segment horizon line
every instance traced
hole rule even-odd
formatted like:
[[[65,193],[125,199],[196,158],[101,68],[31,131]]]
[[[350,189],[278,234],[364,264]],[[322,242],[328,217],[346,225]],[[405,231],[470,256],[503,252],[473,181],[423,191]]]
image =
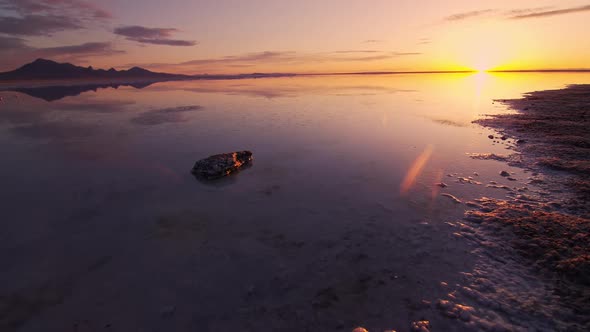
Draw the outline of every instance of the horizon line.
[[[377,75],[410,74],[441,74],[464,73],[478,73],[482,72],[489,73],[516,73],[521,72],[526,73],[530,72],[531,73],[537,72],[541,73],[546,72],[590,72],[590,68],[578,68],[576,69],[568,68],[562,69],[521,69],[477,70],[473,69],[455,70],[412,70],[390,71],[369,71],[333,72],[280,72],[258,72],[236,73],[222,73],[214,74],[210,73],[190,74],[175,73],[172,75],[182,75],[195,77],[200,76],[233,76],[256,75],[275,75],[308,76],[334,76],[357,75]]]
[[[590,68],[581,68],[579,69],[517,69],[495,70],[475,70],[471,69],[461,70],[419,70],[397,71],[370,71],[350,72],[304,73],[292,73],[293,75],[302,76],[326,76],[349,75],[377,75],[400,74],[441,74],[464,73],[478,73],[482,72],[489,73],[516,73],[521,72],[526,73],[530,72],[531,73],[537,72],[541,73],[546,72],[590,72]]]
[[[472,69],[450,70],[390,70],[368,71],[325,72],[260,72],[238,73],[220,73],[216,74],[204,73],[193,74],[173,73],[154,71],[155,74],[165,74],[181,76],[185,76],[185,78],[195,78],[195,79],[208,77],[212,78],[219,77],[249,78],[247,76],[301,76],[335,76],[358,75],[388,75],[411,74],[451,74],[488,73],[577,73],[590,72],[590,68],[547,68],[543,69],[500,69],[478,70]],[[0,73],[1,74],[13,72],[27,65],[26,64],[18,68],[10,71]],[[34,61],[44,60],[59,63],[53,60],[39,58]],[[150,71],[152,71],[136,65],[131,68],[139,68]],[[82,67],[68,62],[60,62],[66,64]],[[94,68],[91,66],[82,68]]]

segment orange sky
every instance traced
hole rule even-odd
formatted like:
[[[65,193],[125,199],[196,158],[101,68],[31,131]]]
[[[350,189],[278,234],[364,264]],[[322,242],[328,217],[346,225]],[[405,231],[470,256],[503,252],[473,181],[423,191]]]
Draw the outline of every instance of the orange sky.
[[[368,1],[346,0],[302,1],[268,0],[229,0],[209,1],[171,0],[164,2],[157,0],[106,0],[99,2],[79,0],[0,0],[0,71],[9,70],[39,57],[105,68],[111,67],[122,68],[137,65],[158,71],[193,73],[295,72],[300,73],[374,71],[452,70],[465,69],[552,69],[590,68],[590,39],[585,36],[590,27],[590,1],[519,1],[497,0],[493,1],[377,0]]]

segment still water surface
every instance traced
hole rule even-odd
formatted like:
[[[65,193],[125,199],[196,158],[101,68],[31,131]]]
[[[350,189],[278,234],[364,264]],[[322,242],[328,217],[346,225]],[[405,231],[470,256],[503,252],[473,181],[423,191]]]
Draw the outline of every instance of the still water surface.
[[[497,173],[503,169],[521,172],[498,162],[471,160],[465,153],[506,153],[506,144],[492,144],[487,130],[470,122],[484,115],[510,111],[492,99],[518,97],[523,93],[590,81],[590,74],[441,74],[286,78],[225,81],[166,82],[143,87],[104,88],[63,97],[68,92],[24,90],[0,92],[0,147],[3,155],[0,170],[2,210],[0,300],[2,330],[36,330],[86,331],[109,326],[116,331],[212,330],[348,330],[357,325],[404,330],[412,321],[425,318],[449,331],[462,331],[462,324],[439,316],[433,308],[420,306],[422,300],[434,301],[445,293],[439,282],[455,280],[474,264],[467,245],[454,238],[445,222],[461,217],[462,208],[439,194],[444,191],[464,200],[483,196],[502,197],[503,193],[484,186],[453,184],[446,175],[478,176],[478,181],[504,183]],[[195,161],[213,154],[247,149],[255,153],[253,166],[233,176],[210,184],[196,180],[189,172]],[[434,186],[439,181],[449,182],[448,189]]]

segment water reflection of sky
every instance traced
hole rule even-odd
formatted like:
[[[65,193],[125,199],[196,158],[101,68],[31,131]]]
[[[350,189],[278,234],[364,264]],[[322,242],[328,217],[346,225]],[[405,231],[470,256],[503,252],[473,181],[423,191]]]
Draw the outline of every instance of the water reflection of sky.
[[[334,161],[341,164],[359,160],[383,159],[395,155],[392,167],[387,166],[388,172],[398,173],[426,147],[432,143],[435,149],[433,160],[481,149],[480,136],[471,121],[485,114],[505,111],[503,106],[491,103],[494,98],[513,98],[525,91],[560,87],[569,83],[584,82],[588,74],[495,74],[475,74],[312,77],[218,81],[165,82],[146,86],[86,87],[86,93],[79,87],[65,87],[60,97],[59,88],[51,88],[51,102],[42,93],[20,88],[20,92],[3,91],[0,115],[6,151],[27,143],[31,159],[40,152],[50,152],[56,162],[66,162],[67,158],[96,160],[107,159],[143,164],[157,151],[161,156],[175,161],[178,152],[191,155],[189,161],[207,154],[245,148],[268,154],[282,154],[290,148],[298,151],[297,157],[303,160],[313,155],[308,152],[314,150],[319,154],[346,154],[346,160]]]
[[[262,281],[260,274],[271,273],[281,262],[261,251],[249,256],[258,246],[242,245],[243,233],[252,232],[255,239],[262,236],[254,225],[287,228],[307,239],[326,236],[368,220],[384,220],[398,224],[443,220],[454,206],[434,183],[445,181],[450,185],[443,190],[463,199],[492,194],[484,186],[450,183],[447,173],[466,177],[478,172],[478,181],[508,181],[498,176],[498,170],[508,167],[498,162],[474,160],[465,155],[470,152],[506,153],[505,146],[490,142],[487,131],[470,123],[484,114],[506,111],[493,98],[514,98],[527,91],[559,87],[587,80],[589,75],[506,74],[480,75],[412,75],[290,78],[224,81],[165,82],[143,87],[124,87],[60,93],[52,89],[52,98],[41,98],[38,93],[0,91],[0,148],[3,152],[0,175],[4,220],[11,224],[3,229],[3,251],[19,253],[2,257],[9,273],[0,278],[2,284],[18,282],[14,275],[31,275],[32,266],[51,265],[44,277],[86,265],[85,259],[124,249],[132,259],[126,263],[132,285],[146,279],[131,276],[143,267],[134,265],[136,261],[181,271],[172,278],[185,273],[175,259],[184,255],[164,256],[172,247],[159,251],[152,242],[155,226],[163,224],[167,234],[177,234],[165,227],[178,219],[193,243],[217,238],[213,243],[232,243],[225,251],[236,257],[231,266],[219,265],[214,280],[226,278],[227,286],[239,284],[230,281],[236,265],[245,264],[256,257],[267,257],[253,269],[243,269],[240,278]],[[254,152],[253,166],[225,181],[206,185],[194,179],[189,171],[196,160],[213,154],[246,149]],[[412,248],[415,238],[404,234],[395,239],[402,248]],[[442,276],[445,272],[446,261],[436,259],[426,262]],[[203,229],[190,223],[194,219],[211,224]],[[159,302],[158,294],[148,292],[151,301]],[[327,271],[341,278],[342,270]],[[35,250],[39,245],[47,249],[42,254]],[[226,258],[205,264],[221,264]],[[222,232],[211,225],[220,223]],[[304,255],[306,265],[312,255]],[[408,262],[400,261],[409,272]],[[240,230],[239,236],[230,232]]]

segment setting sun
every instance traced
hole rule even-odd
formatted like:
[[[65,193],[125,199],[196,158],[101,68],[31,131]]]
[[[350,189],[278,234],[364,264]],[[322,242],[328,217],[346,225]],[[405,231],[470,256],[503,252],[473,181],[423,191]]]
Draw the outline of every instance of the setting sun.
[[[261,72],[317,73],[402,71],[520,69],[576,69],[589,67],[590,40],[576,37],[587,28],[588,8],[574,4],[564,8],[558,1],[545,7],[506,0],[476,3],[465,0],[443,2],[428,0],[420,3],[420,10],[415,10],[413,2],[376,0],[369,5],[355,1],[324,1],[278,2],[259,0],[259,5],[237,4],[231,1],[201,2],[182,0],[171,1],[171,6],[162,6],[158,1],[106,1],[104,6],[80,0],[65,1],[41,0],[39,5],[5,0],[0,0],[0,10],[10,19],[11,25],[0,25],[0,70],[8,70],[38,58],[92,65],[99,68],[125,68],[136,66],[156,71],[187,74],[227,74]],[[42,22],[28,22],[39,16],[49,18]],[[300,23],[302,11],[306,13],[303,27]],[[36,16],[25,16],[27,9]],[[142,11],[135,8],[141,3]]]

